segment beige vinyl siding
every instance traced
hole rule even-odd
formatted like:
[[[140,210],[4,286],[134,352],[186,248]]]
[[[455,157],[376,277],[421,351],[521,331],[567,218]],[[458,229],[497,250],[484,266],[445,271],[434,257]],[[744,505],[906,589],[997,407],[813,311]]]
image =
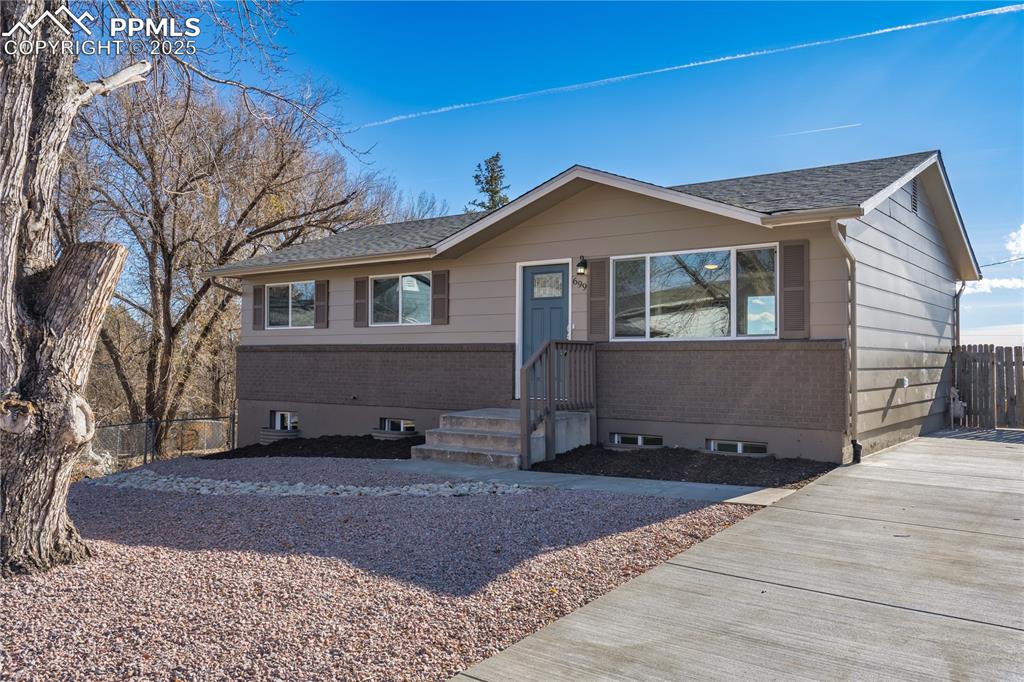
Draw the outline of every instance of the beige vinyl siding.
[[[825,224],[769,229],[609,187],[593,185],[459,257],[303,272],[294,279],[328,279],[330,283],[330,328],[321,330],[253,330],[251,325],[252,285],[288,281],[287,275],[258,276],[243,282],[242,344],[455,343],[506,343],[516,341],[516,263],[571,258],[570,277],[575,276],[575,262],[580,255],[590,258],[774,242],[790,239],[806,239],[810,241],[811,338],[826,339],[846,338],[845,263]],[[450,270],[450,324],[437,326],[399,326],[354,328],[352,323],[353,277],[445,270]],[[573,285],[571,300],[572,338],[587,338],[587,297],[585,289]]]
[[[867,453],[903,439],[943,426],[951,375],[949,356],[954,336],[953,304],[957,279],[922,185],[919,192],[918,213],[912,211],[908,184],[860,220],[844,221],[850,246],[857,259],[858,299],[858,416],[859,438]],[[896,388],[900,377],[909,379],[909,388]]]

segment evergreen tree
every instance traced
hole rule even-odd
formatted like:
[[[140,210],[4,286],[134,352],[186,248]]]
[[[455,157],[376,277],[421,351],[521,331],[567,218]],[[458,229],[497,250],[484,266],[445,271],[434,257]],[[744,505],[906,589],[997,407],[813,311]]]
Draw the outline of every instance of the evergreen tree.
[[[471,201],[465,210],[469,212],[484,210],[489,211],[501,207],[509,202],[509,198],[504,192],[510,185],[504,184],[505,172],[501,162],[501,153],[497,152],[492,156],[487,158],[484,162],[477,165],[474,175],[474,180],[479,192],[486,198]]]

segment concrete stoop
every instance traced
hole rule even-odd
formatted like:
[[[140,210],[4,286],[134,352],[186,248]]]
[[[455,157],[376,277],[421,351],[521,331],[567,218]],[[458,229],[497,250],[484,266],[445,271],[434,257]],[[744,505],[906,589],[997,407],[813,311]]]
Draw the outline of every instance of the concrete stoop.
[[[412,458],[450,461],[499,468],[519,469],[520,457],[520,412],[511,408],[487,408],[441,415],[439,428],[428,430],[425,435],[426,443],[412,448]],[[556,438],[555,454],[589,443],[590,425],[590,414],[585,412],[558,412],[555,424]],[[543,430],[539,429],[531,435],[531,463],[545,459]]]

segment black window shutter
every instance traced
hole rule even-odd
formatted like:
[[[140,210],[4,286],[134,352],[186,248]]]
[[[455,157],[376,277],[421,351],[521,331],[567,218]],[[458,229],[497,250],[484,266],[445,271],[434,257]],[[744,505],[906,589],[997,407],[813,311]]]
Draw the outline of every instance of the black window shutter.
[[[253,285],[252,329],[257,330],[261,330],[265,329],[265,285]]]
[[[609,340],[609,275],[610,263],[608,258],[594,258],[589,260],[588,290],[588,337],[590,341],[601,342]]]
[[[359,277],[354,279],[354,292],[353,327],[368,327],[368,277]]]
[[[315,280],[315,287],[314,316],[314,327],[318,329],[324,329],[329,327],[329,280]]]
[[[431,325],[449,325],[449,270],[441,270],[431,272]]]
[[[781,319],[780,326],[780,338],[790,339],[809,338],[810,327],[809,322],[810,297],[809,292],[809,243],[806,239],[780,242],[780,273],[781,291],[779,315]]]

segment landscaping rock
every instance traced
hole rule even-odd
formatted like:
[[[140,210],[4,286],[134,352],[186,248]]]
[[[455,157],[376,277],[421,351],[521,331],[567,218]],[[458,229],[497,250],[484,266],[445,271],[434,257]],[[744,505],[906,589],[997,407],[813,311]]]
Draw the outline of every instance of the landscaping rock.
[[[270,481],[250,482],[169,475],[162,475],[148,469],[141,469],[107,476],[88,483],[95,485],[181,493],[196,493],[204,495],[321,496],[350,497],[356,496],[379,497],[403,495],[424,497],[429,496],[443,496],[498,495],[523,493],[524,489],[517,485],[491,482],[425,483],[396,486],[363,486],[308,484],[302,482]]]
[[[85,478],[95,479],[110,475],[118,469],[117,459],[111,453],[95,450],[88,445],[73,470],[72,480],[76,481]]]

